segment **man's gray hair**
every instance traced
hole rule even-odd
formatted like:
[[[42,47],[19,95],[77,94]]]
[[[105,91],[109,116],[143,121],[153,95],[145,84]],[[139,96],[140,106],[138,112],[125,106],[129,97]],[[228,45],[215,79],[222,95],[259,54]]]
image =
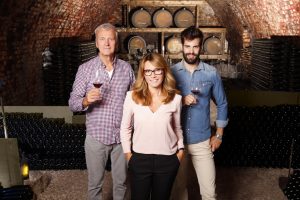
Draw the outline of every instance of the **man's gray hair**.
[[[97,36],[97,32],[101,29],[110,30],[112,30],[116,32],[116,40],[118,38],[118,34],[115,26],[110,23],[105,23],[100,25],[95,29],[94,34],[95,32],[95,36]]]

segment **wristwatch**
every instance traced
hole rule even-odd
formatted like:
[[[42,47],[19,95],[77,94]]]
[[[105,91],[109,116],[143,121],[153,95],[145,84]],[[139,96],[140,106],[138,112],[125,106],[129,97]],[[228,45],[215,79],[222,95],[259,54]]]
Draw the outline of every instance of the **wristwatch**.
[[[220,140],[221,142],[222,140],[222,135],[221,135],[218,133],[216,133],[216,138]]]

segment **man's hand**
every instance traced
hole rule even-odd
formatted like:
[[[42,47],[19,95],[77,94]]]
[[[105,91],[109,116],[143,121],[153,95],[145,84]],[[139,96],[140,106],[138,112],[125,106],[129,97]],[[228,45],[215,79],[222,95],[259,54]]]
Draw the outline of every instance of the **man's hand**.
[[[210,140],[210,144],[212,149],[212,153],[213,152],[219,148],[222,142],[221,140],[216,137],[216,135],[212,135],[214,136],[211,136]]]
[[[91,89],[91,90],[87,92],[86,96],[83,100],[83,106],[86,107],[95,102],[99,100],[100,100],[101,96],[100,91],[98,88],[95,88]]]
[[[197,99],[191,94],[190,95],[184,96],[183,101],[183,105],[189,105],[187,106],[192,105],[197,103]]]

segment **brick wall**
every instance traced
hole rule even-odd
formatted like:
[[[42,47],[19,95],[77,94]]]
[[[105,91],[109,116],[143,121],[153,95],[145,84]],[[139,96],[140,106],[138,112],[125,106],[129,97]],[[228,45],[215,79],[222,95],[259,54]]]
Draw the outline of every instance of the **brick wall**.
[[[93,31],[97,25],[108,21],[114,24],[122,24],[120,0],[101,0],[97,1],[83,0],[55,0],[51,1],[37,0],[33,1],[27,0],[2,0],[0,6],[0,91],[6,105],[43,105],[42,58],[42,53],[45,48],[49,46],[49,43],[57,38],[74,38],[77,40],[91,40]],[[250,38],[264,38],[273,35],[300,35],[300,4],[298,0],[205,0],[201,6],[200,26],[222,26],[227,28],[227,38],[232,59],[237,62],[240,57],[240,51],[243,47],[242,35],[245,29],[249,30]]]
[[[212,8],[221,24],[223,26],[227,28],[227,39],[229,43],[229,48],[231,51],[231,56],[233,60],[238,61],[240,57],[240,51],[243,47],[242,36],[245,29],[250,32],[252,38],[268,38],[273,35],[287,36],[296,35],[300,35],[300,4],[299,0],[226,0],[222,1],[216,0],[206,0]]]
[[[247,25],[251,27],[253,33],[256,38],[264,38],[269,37],[273,35],[281,36],[286,35],[300,35],[300,4],[299,0],[282,0],[278,1],[270,0],[253,0],[247,4],[241,0],[237,0],[234,2],[236,7],[240,7],[240,17]]]
[[[6,105],[43,105],[42,57],[42,53],[45,48],[49,46],[49,42],[55,38],[69,38],[76,37],[77,40],[91,40],[93,31],[97,25],[108,21],[115,24],[120,17],[120,13],[114,8],[119,7],[119,0],[112,0],[108,1],[102,0],[98,1],[78,0],[62,0],[46,1],[40,0],[32,1],[26,0],[22,1],[14,0],[5,0],[0,3],[0,64],[0,91]]]

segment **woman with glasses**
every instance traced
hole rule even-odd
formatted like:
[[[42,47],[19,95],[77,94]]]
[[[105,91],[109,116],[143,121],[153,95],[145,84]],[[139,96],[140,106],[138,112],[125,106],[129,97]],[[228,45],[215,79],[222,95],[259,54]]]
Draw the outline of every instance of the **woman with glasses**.
[[[183,140],[182,131],[180,123],[181,103],[181,96],[177,94],[178,92],[175,88],[175,81],[167,64],[162,55],[156,53],[146,54],[140,62],[137,78],[132,91],[128,92],[124,104],[120,135],[124,153],[128,162],[131,185],[131,200],[148,200],[151,195],[151,200],[165,200],[169,199],[171,189],[179,167],[183,154],[184,147]]]

